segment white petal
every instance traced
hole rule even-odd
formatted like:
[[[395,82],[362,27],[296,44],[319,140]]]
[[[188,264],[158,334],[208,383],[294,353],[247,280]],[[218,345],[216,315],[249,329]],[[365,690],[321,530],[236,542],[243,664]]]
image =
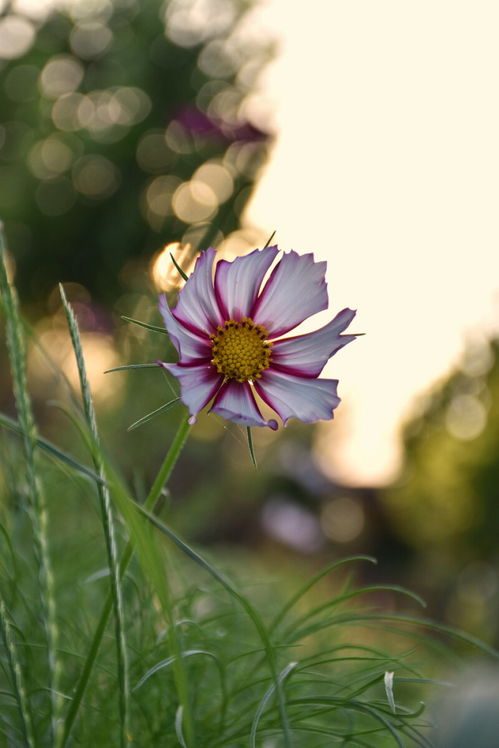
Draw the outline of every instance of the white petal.
[[[333,411],[341,401],[337,394],[337,380],[307,378],[267,369],[255,383],[255,388],[264,401],[278,413],[285,426],[289,419],[293,417],[304,422],[312,423],[321,420],[329,420],[333,418]]]
[[[172,364],[160,362],[162,366],[175,376],[180,381],[181,395],[181,401],[188,407],[190,415],[194,416],[201,411],[214,396],[222,383],[223,377],[219,376],[212,364],[191,365],[185,366],[178,364]]]
[[[208,337],[203,338],[194,333],[175,318],[168,306],[166,296],[162,295],[159,301],[159,309],[161,313],[169,336],[179,355],[181,363],[187,363],[207,361],[211,359],[211,343]]]
[[[259,410],[249,384],[232,381],[228,381],[220,389],[210,410],[218,414],[224,418],[244,426],[267,426],[274,430],[278,428],[277,422],[273,419],[265,420]]]
[[[256,250],[245,256],[236,258],[231,262],[223,260],[218,262],[215,274],[215,291],[219,306],[226,320],[233,319],[239,321],[244,317],[249,317],[261,286],[265,274],[270,267],[278,252],[278,248],[274,246],[260,250]]]
[[[312,254],[300,255],[292,251],[284,254],[280,262],[276,265],[262,291],[255,303],[250,316],[256,324],[265,326],[269,333],[269,337],[274,338],[288,332],[310,316],[326,308],[328,304],[327,287],[325,280],[326,262],[314,262]]]
[[[185,284],[184,288],[180,291],[177,305],[172,311],[175,318],[186,326],[191,328],[194,333],[210,335],[216,330],[217,325],[224,323],[215,296],[212,275],[213,262],[216,254],[215,250],[210,248],[200,254],[196,262],[193,272]]]
[[[317,377],[330,357],[348,343],[355,339],[356,335],[341,335],[340,333],[349,325],[356,313],[354,310],[344,309],[330,322],[319,330],[306,334],[274,341],[272,347],[272,366],[285,369],[290,373],[300,376]]]

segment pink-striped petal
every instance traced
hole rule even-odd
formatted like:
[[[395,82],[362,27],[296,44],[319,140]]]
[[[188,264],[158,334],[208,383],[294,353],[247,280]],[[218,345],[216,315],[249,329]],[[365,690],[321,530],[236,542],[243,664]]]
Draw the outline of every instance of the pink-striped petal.
[[[175,318],[198,335],[212,334],[218,325],[222,324],[223,320],[215,296],[212,275],[213,262],[216,254],[214,249],[209,248],[199,255],[192,273],[179,294],[178,303],[172,311]]]
[[[226,320],[233,319],[239,321],[244,317],[249,317],[266,272],[270,267],[278,252],[277,245],[260,250],[256,250],[245,256],[236,258],[231,262],[223,260],[219,261],[216,267],[215,278],[215,292],[220,309]]]
[[[328,360],[341,348],[355,339],[356,335],[343,335],[339,334],[350,324],[356,312],[347,308],[343,310],[330,322],[318,330],[311,333],[275,341],[272,346],[272,367],[284,369],[289,373],[307,377],[317,377],[320,373]]]
[[[274,430],[278,428],[277,422],[273,419],[265,420],[260,412],[249,384],[245,382],[241,383],[234,381],[227,381],[220,389],[210,410],[222,416],[224,419],[233,421],[244,426],[267,426]]]
[[[223,381],[223,377],[219,375],[211,364],[192,365],[184,366],[180,364],[173,364],[160,362],[162,366],[177,378],[180,383],[181,392],[180,399],[187,407],[191,416],[195,417],[207,404],[215,395]]]
[[[185,363],[209,361],[211,357],[211,344],[208,337],[201,337],[195,334],[176,319],[173,315],[168,305],[166,296],[162,295],[159,301],[159,309],[163,318],[168,334],[179,355],[181,363]]]
[[[257,299],[251,312],[250,316],[256,324],[262,325],[268,330],[270,339],[277,337],[292,329],[310,316],[326,308],[328,304],[327,287],[325,280],[326,262],[314,262],[312,254],[300,255],[293,251],[284,254],[281,260],[272,272],[260,295]]]
[[[304,422],[311,423],[320,420],[329,420],[333,418],[333,411],[341,401],[337,394],[337,380],[305,378],[267,369],[255,383],[255,389],[265,402],[277,412],[285,425],[290,418],[296,418]]]

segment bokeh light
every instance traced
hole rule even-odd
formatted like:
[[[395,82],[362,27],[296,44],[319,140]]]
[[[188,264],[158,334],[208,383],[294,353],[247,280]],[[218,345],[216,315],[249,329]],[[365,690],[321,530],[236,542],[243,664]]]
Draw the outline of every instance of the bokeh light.
[[[354,498],[347,496],[339,496],[323,505],[320,519],[321,527],[325,535],[333,541],[337,543],[348,543],[354,540],[360,535],[364,528],[365,520],[364,512],[359,502]]]
[[[84,156],[77,160],[73,168],[73,184],[78,191],[87,197],[94,199],[103,199],[113,194],[120,184],[121,176],[117,167],[107,158],[101,155],[94,154]]]
[[[76,55],[85,60],[90,60],[99,57],[108,49],[112,42],[113,36],[112,31],[102,23],[96,22],[81,22],[76,25],[72,31],[70,37],[70,44],[73,51]]]
[[[49,98],[56,99],[64,94],[71,93],[77,89],[83,79],[84,69],[80,61],[74,57],[67,55],[60,55],[52,58],[45,65],[40,75],[40,86],[43,94]]]
[[[181,289],[184,283],[183,279],[176,268],[171,256],[174,256],[176,262],[186,275],[190,275],[194,262],[193,252],[191,245],[187,243],[183,244],[179,242],[173,242],[168,244],[159,252],[153,256],[151,263],[151,274],[155,287],[158,292],[169,292]]]
[[[35,37],[35,29],[32,23],[25,17],[13,14],[0,18],[0,58],[7,60],[18,58],[25,54],[31,46]]]

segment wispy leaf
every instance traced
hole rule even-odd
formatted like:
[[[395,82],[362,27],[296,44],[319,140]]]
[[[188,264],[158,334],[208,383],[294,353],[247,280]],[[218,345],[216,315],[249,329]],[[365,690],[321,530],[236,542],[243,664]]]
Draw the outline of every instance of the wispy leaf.
[[[140,321],[122,314],[121,318],[125,321],[132,323],[150,330],[161,333],[166,335],[168,334],[166,329],[162,327]]]
[[[135,429],[143,425],[152,419],[156,416],[161,414],[172,408],[180,402],[180,398],[177,397],[161,406],[153,411],[147,414],[130,425],[127,430],[130,431]]]

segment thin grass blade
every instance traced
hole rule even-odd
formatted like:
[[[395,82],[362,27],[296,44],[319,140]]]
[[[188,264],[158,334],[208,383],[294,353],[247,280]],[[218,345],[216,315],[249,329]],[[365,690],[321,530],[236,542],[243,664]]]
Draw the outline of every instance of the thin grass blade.
[[[367,561],[376,565],[377,561],[374,557],[363,555],[358,555],[345,558],[330,564],[323,569],[309,580],[301,587],[297,590],[279,612],[270,626],[270,631],[273,631],[279,624],[285,616],[305,594],[323,578],[335,570],[347,564],[359,561]]]
[[[65,744],[71,733],[74,722],[78,714],[89,679],[94,667],[102,640],[113,606],[113,599],[110,591],[104,605],[82,670],[77,684],[64,722],[63,743]],[[167,484],[173,470],[191,429],[186,415],[181,423],[162,463],[144,504],[146,511],[153,511],[160,497],[163,487]],[[124,576],[133,554],[134,547],[131,541],[129,541],[122,555],[119,568],[120,578]]]
[[[184,737],[183,730],[183,714],[184,710],[181,704],[176,710],[175,723],[175,729],[178,741],[183,748],[188,748],[187,744]]]
[[[255,469],[256,467],[257,469],[257,463],[255,454],[252,434],[250,426],[246,427],[247,435],[248,447],[252,463]]]
[[[143,515],[189,557],[216,579],[243,608],[253,623],[256,629],[264,647],[267,661],[278,699],[279,714],[285,748],[291,747],[291,739],[283,690],[277,674],[275,651],[266,628],[261,618],[247,598],[240,594],[231,582],[197,552],[181,539],[166,525],[140,505],[135,504],[136,510]]]
[[[128,427],[127,431],[131,431],[143,425],[151,420],[155,417],[169,410],[176,405],[180,403],[180,398],[178,397],[164,404],[158,408],[142,417],[133,423]]]
[[[61,666],[57,653],[59,638],[55,604],[53,575],[49,553],[48,532],[48,518],[46,500],[39,477],[36,450],[38,437],[33,415],[31,402],[27,387],[25,342],[16,294],[8,279],[6,265],[6,246],[3,225],[0,220],[0,288],[6,320],[7,346],[10,360],[15,400],[23,439],[23,444],[26,466],[26,477],[31,505],[30,514],[33,529],[34,547],[40,581],[40,594],[41,616],[46,636],[49,673],[48,683],[51,696],[51,722],[52,738],[57,739],[62,711],[62,701],[59,694],[60,688]]]
[[[158,369],[159,365],[156,363],[145,363],[141,364],[133,364],[120,366],[109,369],[104,371],[104,373],[111,373],[121,371],[133,370],[138,369],[153,368]]]
[[[0,593],[0,628],[7,658],[8,667],[10,671],[15,701],[16,701],[23,735],[25,743],[29,748],[35,747],[32,719],[28,701],[25,682],[25,678],[18,655],[16,643],[11,631],[11,626],[3,598]]]
[[[321,627],[321,622],[317,622],[311,623],[309,627],[299,630],[298,627],[302,622],[312,619],[331,608],[340,606],[345,602],[364,595],[370,594],[374,592],[395,592],[396,594],[405,596],[416,602],[422,607],[426,607],[426,603],[418,594],[398,585],[368,585],[370,586],[356,588],[350,592],[341,594],[306,613],[293,622],[292,631],[296,632],[299,631],[300,638],[314,632],[317,626]]]
[[[36,441],[36,446],[45,452],[54,459],[63,463],[85,477],[98,482],[103,482],[103,479],[88,467],[82,464],[59,448],[43,438],[37,436]],[[19,423],[0,412],[0,426],[4,427],[22,436],[25,434]]]
[[[385,691],[390,708],[394,714],[396,709],[393,691],[394,671],[386,671],[384,675],[384,685]]]
[[[256,737],[259,723],[268,703],[275,692],[277,684],[273,683],[266,692],[263,697],[256,712],[252,723],[250,735],[250,744],[251,748],[256,748]],[[278,682],[281,686],[288,676],[290,675],[297,665],[296,661],[287,665],[281,672],[278,677]]]
[[[170,251],[170,256],[173,263],[177,271],[184,281],[187,281],[189,277],[180,266],[171,252]]]
[[[166,328],[143,322],[127,316],[125,315],[121,315],[121,318],[125,321],[132,323],[150,330],[164,334],[168,335]]]
[[[115,621],[115,637],[118,669],[120,724],[120,745],[125,746],[129,739],[129,681],[127,652],[124,625],[124,614],[114,522],[111,506],[109,490],[105,481],[104,465],[100,446],[95,413],[84,360],[79,331],[74,313],[66,298],[62,285],[59,286],[77,364],[85,417],[93,441],[92,458],[95,470],[102,480],[97,484],[108,563],[110,571],[110,579]]]
[[[269,246],[273,239],[276,233],[276,230],[274,230],[269,237],[264,247],[265,248],[269,247]]]

